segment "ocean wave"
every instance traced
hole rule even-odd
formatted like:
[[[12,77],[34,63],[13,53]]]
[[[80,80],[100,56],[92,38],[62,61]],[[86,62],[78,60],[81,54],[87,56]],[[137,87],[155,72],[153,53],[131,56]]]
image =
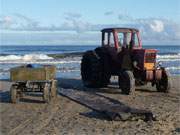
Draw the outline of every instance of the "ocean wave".
[[[170,54],[166,55],[157,55],[157,58],[160,59],[179,59],[180,57],[180,53],[176,54],[177,55],[173,54],[169,55]]]
[[[70,70],[57,70],[57,72],[61,72],[65,73],[70,72],[80,72],[80,70],[78,69],[72,69],[74,70],[68,69]]]
[[[44,54],[26,54],[24,55],[12,55],[0,56],[0,62],[5,61],[31,61],[46,60],[50,60],[55,59]]]
[[[63,61],[65,60],[61,61],[1,61],[0,59],[0,63],[3,64],[64,64],[73,63],[77,63],[78,64],[82,62],[80,61]]]
[[[163,62],[170,61],[168,62],[172,61],[170,62],[176,62],[180,61],[180,53],[176,54],[177,55],[173,54],[169,55],[171,54],[165,55],[157,55],[157,61],[165,61]]]
[[[180,60],[180,59],[157,59],[158,62],[179,62]]]
[[[172,70],[180,70],[180,67],[168,67],[165,69]]]
[[[57,67],[56,70],[57,68],[57,72],[71,72],[80,71],[80,69],[76,67]],[[1,74],[5,73],[10,72],[10,68],[7,68],[3,69],[5,68],[0,68],[0,74]]]
[[[178,52],[158,52],[159,55],[178,55],[180,53]]]
[[[4,63],[10,64],[8,63],[20,64],[18,63],[23,64],[31,63],[42,64],[58,64],[75,63],[80,63],[81,59],[81,53],[74,54],[70,53],[71,54],[55,54],[51,55],[41,54],[34,54],[16,55],[1,55],[0,58],[0,63]],[[170,54],[164,55],[158,54],[157,57],[157,61],[167,62],[166,61],[176,62],[180,61],[180,53],[176,53],[178,54]]]

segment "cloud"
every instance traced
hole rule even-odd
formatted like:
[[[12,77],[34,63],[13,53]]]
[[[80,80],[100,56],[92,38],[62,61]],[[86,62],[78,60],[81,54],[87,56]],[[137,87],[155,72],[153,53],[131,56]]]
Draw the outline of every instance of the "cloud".
[[[131,17],[127,12],[122,12],[118,14],[118,19],[121,21],[132,21],[133,19],[132,15]]]
[[[127,15],[125,15],[119,14],[118,17],[119,20],[124,20],[122,21],[126,20],[130,20],[131,18]]]
[[[35,21],[32,19],[20,14],[12,14],[14,15],[5,16],[1,16],[0,19],[0,23],[1,29],[6,30],[16,30],[14,31],[19,30],[37,30],[35,29],[39,27],[38,25],[40,24],[36,21]]]
[[[126,16],[125,14],[124,19],[125,21],[126,19],[126,23],[124,23],[120,26],[127,27],[133,27],[139,29],[141,33],[142,37],[143,40],[150,41],[180,41],[180,24],[168,19],[164,18],[157,17],[151,18],[133,18],[130,16]],[[123,17],[120,18],[120,22],[122,18]]]
[[[2,16],[0,19],[0,26],[3,28],[9,28],[13,23],[11,16]]]
[[[150,26],[154,31],[158,32],[162,32],[164,29],[164,23],[160,20],[153,20],[153,22],[154,23],[150,24]]]
[[[12,22],[12,18],[9,16],[5,16],[3,19],[4,23],[8,24]]]
[[[0,22],[1,29],[5,30],[20,31],[75,31],[78,33],[84,32],[90,30],[91,24],[87,22],[82,20],[81,18],[81,14],[75,13],[64,13],[64,22],[61,24],[57,26],[56,25],[42,26],[39,22],[32,19],[23,15],[19,14],[14,14],[10,16],[1,17]]]
[[[1,16],[0,19],[0,25],[2,30],[5,31],[16,32],[20,32],[24,31],[28,33],[37,32],[47,33],[58,32],[66,31],[67,32],[76,32],[76,35],[80,35],[78,36],[82,38],[75,37],[79,40],[79,43],[83,43],[81,41],[85,42],[82,35],[88,35],[92,40],[96,43],[98,39],[96,34],[89,35],[88,33],[92,32],[99,33],[100,35],[100,30],[104,28],[111,27],[132,27],[137,28],[140,30],[142,37],[143,41],[156,42],[173,41],[179,42],[180,40],[180,24],[175,22],[174,21],[163,18],[134,18],[127,14],[122,13],[118,15],[119,23],[117,24],[93,24],[82,19],[82,15],[78,13],[64,13],[64,21],[62,24],[56,25],[42,26],[39,22],[35,20],[20,14],[16,14],[5,16]],[[86,41],[90,43],[90,39],[86,37]],[[51,36],[50,35],[48,39],[53,38],[55,43],[55,39]],[[71,38],[67,38],[72,41],[72,36]],[[109,10],[109,14],[110,16],[110,12]],[[57,37],[60,39],[62,38]],[[69,35],[66,36],[69,37]],[[61,41],[56,41],[59,42]]]
[[[65,13],[65,19],[66,21],[59,27],[66,30],[72,30],[77,32],[78,33],[84,32],[88,30],[90,29],[88,28],[92,25],[90,23],[86,22],[81,19],[82,15],[78,13]]]
[[[15,16],[26,21],[28,23],[34,23],[37,22],[32,19],[28,17],[21,14],[15,13],[16,14],[12,14]]]
[[[78,13],[77,13],[68,12],[64,13],[66,19],[68,19],[81,18],[82,16],[82,15]]]
[[[106,16],[113,15],[115,13],[112,11],[107,11],[109,12],[105,12],[104,15]]]

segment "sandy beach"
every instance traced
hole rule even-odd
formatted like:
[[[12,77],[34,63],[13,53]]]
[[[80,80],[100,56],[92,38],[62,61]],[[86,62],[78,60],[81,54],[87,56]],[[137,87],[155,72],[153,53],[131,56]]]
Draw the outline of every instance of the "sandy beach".
[[[44,104],[41,97],[39,95],[29,96],[28,95],[17,104],[13,104],[9,102],[9,89],[11,84],[8,80],[0,81],[0,130],[1,130],[0,134],[5,135],[9,134],[12,135],[29,135],[33,134],[40,135],[47,135],[76,134],[74,135],[87,134],[91,135],[98,134],[105,134],[109,135],[114,134],[132,134],[132,135],[136,134],[140,135],[147,134],[151,134],[155,135],[160,134],[166,135],[175,134],[180,134],[180,76],[173,76],[172,78],[173,86],[169,94],[156,92],[155,88],[149,85],[141,87],[137,87],[135,93],[132,95],[122,95],[120,91],[117,87],[118,86],[113,84],[108,87],[110,88],[102,89],[87,89],[93,92],[112,98],[125,104],[132,107],[151,110],[155,116],[156,116],[157,120],[152,122],[145,122],[141,119],[137,120],[119,121],[110,121],[100,113],[93,111],[90,109],[60,95],[58,95],[57,99],[52,101],[50,104]],[[63,89],[84,90],[88,90],[83,87],[81,80],[77,78],[73,79],[58,78],[58,91]]]

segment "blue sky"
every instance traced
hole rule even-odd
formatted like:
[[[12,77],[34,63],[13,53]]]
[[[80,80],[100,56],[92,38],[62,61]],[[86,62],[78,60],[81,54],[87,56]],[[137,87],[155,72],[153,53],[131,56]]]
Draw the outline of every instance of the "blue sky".
[[[84,44],[100,44],[100,34],[99,30],[105,27],[135,27],[141,29],[144,44],[179,44],[180,38],[180,4],[179,0],[109,0],[91,0],[87,1],[83,0],[0,0],[1,4],[0,12],[1,44],[22,44],[33,45],[40,44],[45,45],[54,44],[58,45],[73,44],[77,45]]]

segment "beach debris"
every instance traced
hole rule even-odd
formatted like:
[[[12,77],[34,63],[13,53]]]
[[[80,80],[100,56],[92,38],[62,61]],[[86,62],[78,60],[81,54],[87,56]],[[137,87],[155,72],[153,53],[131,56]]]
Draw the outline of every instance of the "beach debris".
[[[145,121],[150,121],[155,120],[155,117],[151,111],[150,111],[139,109],[132,108],[119,101],[113,99],[102,95],[91,92],[88,92],[70,89],[64,89],[60,88],[58,92],[63,96],[64,96],[74,101],[91,109],[104,114],[108,119],[117,121],[122,120],[122,121],[136,119],[141,119]]]

